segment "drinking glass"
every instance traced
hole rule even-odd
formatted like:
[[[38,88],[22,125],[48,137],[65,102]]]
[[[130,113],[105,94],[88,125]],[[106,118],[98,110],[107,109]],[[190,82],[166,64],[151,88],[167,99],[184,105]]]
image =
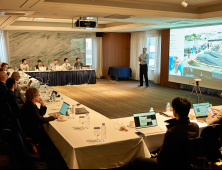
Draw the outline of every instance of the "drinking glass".
[[[56,102],[56,103],[58,110],[59,112],[61,108],[61,104],[60,100]]]
[[[83,127],[83,123],[84,124],[86,120],[85,121],[85,116],[80,116],[79,119],[79,121],[82,125],[81,130],[86,129]]]
[[[96,136],[96,140],[98,143],[99,139],[98,138],[101,133],[101,131],[100,127],[94,127],[94,135]]]

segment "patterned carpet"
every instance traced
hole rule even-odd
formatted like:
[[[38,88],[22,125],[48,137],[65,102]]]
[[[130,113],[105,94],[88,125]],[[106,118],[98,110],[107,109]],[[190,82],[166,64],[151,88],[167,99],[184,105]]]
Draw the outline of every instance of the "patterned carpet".
[[[161,112],[166,110],[166,106],[167,102],[171,102],[175,97],[183,97],[188,99],[192,91],[176,89],[155,84],[151,82],[149,88],[143,87],[138,87],[139,81],[119,81],[119,82],[102,79],[97,79],[97,84],[91,85],[67,86],[53,87],[58,91],[86,106],[94,110],[111,119],[131,116],[135,113],[148,112],[152,106],[156,112]],[[204,100],[206,102],[210,102],[213,106],[222,104],[222,100],[220,97],[209,95],[203,94]],[[196,103],[196,96],[194,96],[190,99],[191,103]]]

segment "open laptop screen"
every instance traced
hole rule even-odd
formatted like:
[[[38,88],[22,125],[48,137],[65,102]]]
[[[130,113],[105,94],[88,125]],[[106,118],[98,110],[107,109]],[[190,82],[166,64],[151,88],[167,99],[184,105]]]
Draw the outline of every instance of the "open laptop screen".
[[[142,113],[134,114],[134,117],[136,129],[143,128],[151,127],[156,126],[157,126],[157,123],[156,116],[155,112],[148,112],[146,113]]]
[[[208,112],[207,107],[208,107],[210,106],[209,102],[205,102],[207,103],[201,103],[193,104],[193,106],[196,117],[206,117]]]

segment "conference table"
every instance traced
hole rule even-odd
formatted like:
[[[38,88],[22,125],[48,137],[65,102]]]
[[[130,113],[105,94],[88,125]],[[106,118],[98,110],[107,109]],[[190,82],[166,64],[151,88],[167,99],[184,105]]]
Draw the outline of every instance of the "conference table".
[[[130,122],[134,121],[133,117],[122,118],[118,119],[110,119],[83,105],[77,106],[78,102],[60,93],[58,93],[61,97],[56,99],[57,103],[62,97],[70,106],[74,105],[78,108],[84,108],[89,111],[90,119],[90,128],[82,130],[79,128],[82,126],[79,122],[79,115],[76,115],[74,120],[72,116],[67,116],[67,121],[61,121],[57,120],[50,122],[44,126],[47,133],[57,148],[70,169],[108,169],[121,167],[129,163],[138,157],[151,158],[150,152],[151,152],[161,147],[166,131],[166,123],[163,121],[170,119],[157,113],[156,116],[158,125],[159,126],[141,129],[135,129],[135,127],[127,127]],[[107,130],[106,134],[107,138],[106,142],[96,141],[96,137],[94,134],[94,127],[101,127],[103,122],[105,123]],[[48,101],[49,97],[47,94],[44,98],[45,105],[47,106],[47,110],[46,117],[54,113],[58,113],[59,111],[56,104]],[[190,121],[198,123],[201,132],[203,128],[207,127],[207,123],[199,123],[195,119]],[[25,93],[23,90],[20,94],[21,99],[25,102]],[[53,92],[53,88],[46,86],[42,86],[42,92],[46,88]],[[146,135],[142,137],[137,136],[134,132],[141,132]],[[128,132],[118,130],[123,126],[126,126],[128,130]],[[222,106],[215,106],[214,109],[222,109]],[[194,110],[191,108],[190,114],[194,115]],[[33,81],[37,81],[34,78]]]
[[[79,115],[76,115],[74,120],[69,115],[67,121],[61,121],[57,120],[45,124],[45,129],[47,133],[65,161],[70,169],[106,169],[117,168],[126,165],[133,160],[138,157],[143,157],[150,158],[150,153],[148,149],[145,144],[144,139],[140,137],[131,131],[126,132],[124,131],[119,131],[121,125],[104,116],[93,110],[83,105],[80,105],[79,108],[83,107],[89,112],[90,118],[90,128],[86,130],[80,130],[81,125],[79,122]],[[94,127],[101,127],[104,122],[106,126],[106,132],[107,140],[104,142],[97,142],[94,133]],[[57,109],[56,104],[50,103],[47,96],[44,99],[47,110],[46,117],[54,113],[58,113],[59,110]],[[74,105],[76,106],[78,102],[73,100],[66,96],[61,93],[57,93],[61,96],[55,100],[65,99],[63,101],[67,103],[71,106]],[[25,93],[23,90],[20,94],[21,99],[25,102]],[[51,91],[53,91],[53,88],[47,87]],[[35,79],[32,79],[34,84]]]
[[[62,86],[70,84],[74,85],[87,84],[96,84],[96,75],[95,70],[91,69],[86,69],[88,70],[77,70],[53,71],[26,71],[25,73],[32,77],[39,77],[43,79],[43,83],[47,83],[50,86]]]

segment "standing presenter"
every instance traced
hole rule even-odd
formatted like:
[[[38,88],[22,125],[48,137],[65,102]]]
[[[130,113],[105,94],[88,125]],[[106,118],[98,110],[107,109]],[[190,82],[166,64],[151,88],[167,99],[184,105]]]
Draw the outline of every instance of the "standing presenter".
[[[149,59],[149,55],[145,52],[147,52],[147,48],[143,48],[143,54],[141,54],[139,58],[140,66],[140,85],[138,86],[143,86],[143,74],[146,82],[146,87],[147,87],[149,86],[148,81],[148,71]]]

